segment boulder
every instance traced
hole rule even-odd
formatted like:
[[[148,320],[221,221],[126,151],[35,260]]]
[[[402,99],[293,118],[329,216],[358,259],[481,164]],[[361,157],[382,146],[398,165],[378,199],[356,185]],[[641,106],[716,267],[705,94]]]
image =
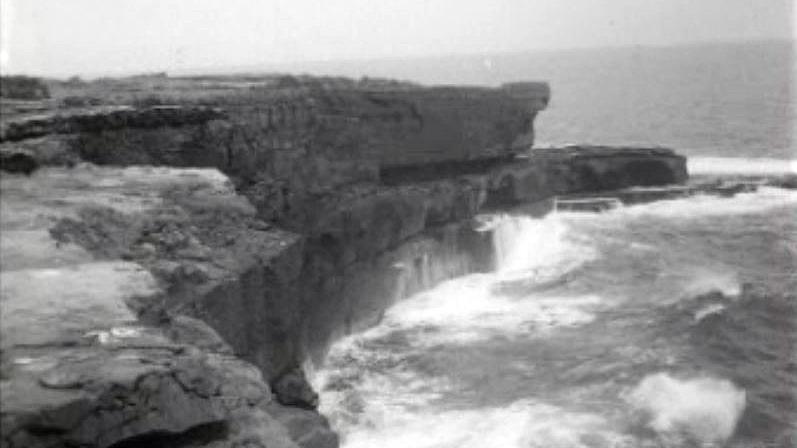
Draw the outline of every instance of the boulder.
[[[39,167],[39,163],[31,152],[21,149],[0,148],[0,170],[11,173],[19,173],[29,175]]]
[[[301,369],[294,369],[281,375],[272,382],[272,388],[275,396],[278,402],[286,406],[291,406],[313,410],[317,408],[319,403],[319,399],[318,395],[312,388]]]

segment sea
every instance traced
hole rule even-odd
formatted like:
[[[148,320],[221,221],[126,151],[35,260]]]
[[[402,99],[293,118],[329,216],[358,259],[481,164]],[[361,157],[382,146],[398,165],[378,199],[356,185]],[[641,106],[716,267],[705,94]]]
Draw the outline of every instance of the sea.
[[[635,447],[797,447],[797,190],[764,186],[732,197],[701,195],[617,208],[601,213],[554,212],[537,218],[517,210],[478,217],[483,230],[492,232],[496,263],[494,271],[455,278],[394,304],[377,326],[334,343],[324,364],[315,368],[311,378],[321,397],[321,409],[339,433],[344,448]],[[553,88],[552,102],[536,121],[538,145],[584,143],[669,146],[688,156],[690,173],[695,180],[711,176],[753,176],[763,178],[796,172],[795,51],[789,42],[756,42],[664,48],[631,48],[426,59],[403,65],[393,61],[370,64],[369,75],[392,74],[424,82],[490,84],[521,79],[547,79]]]

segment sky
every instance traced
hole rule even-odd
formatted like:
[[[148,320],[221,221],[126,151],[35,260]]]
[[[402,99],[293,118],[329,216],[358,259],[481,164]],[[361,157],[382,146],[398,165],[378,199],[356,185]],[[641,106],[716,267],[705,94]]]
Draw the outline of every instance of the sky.
[[[5,74],[18,73],[53,76],[117,74],[232,67],[275,66],[299,62],[424,56],[639,45],[675,45],[696,42],[771,39],[793,39],[797,19],[792,0],[203,0],[0,0],[0,71]]]

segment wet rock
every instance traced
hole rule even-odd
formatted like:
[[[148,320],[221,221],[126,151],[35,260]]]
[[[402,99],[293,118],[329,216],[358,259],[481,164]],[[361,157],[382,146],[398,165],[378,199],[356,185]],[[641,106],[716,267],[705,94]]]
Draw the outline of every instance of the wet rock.
[[[685,157],[668,148],[658,147],[615,147],[591,145],[577,145],[557,148],[534,149],[531,153],[529,160],[543,165],[554,194],[608,191],[635,186],[659,186],[685,183],[688,177]]]
[[[284,405],[314,410],[318,407],[319,401],[318,395],[312,388],[301,369],[295,369],[282,375],[272,383],[272,388],[278,402]]]
[[[39,381],[43,386],[54,389],[76,389],[81,387],[85,383],[85,379],[80,374],[73,372],[55,369],[47,372],[41,376],[40,375]]]
[[[277,403],[270,403],[266,410],[279,422],[285,427],[293,440],[302,448],[336,448],[339,444],[339,436],[333,431],[332,431],[326,418],[316,412],[290,406],[283,406]]]
[[[39,168],[39,163],[34,154],[28,151],[21,149],[12,149],[2,148],[0,151],[0,170],[11,173],[19,173],[29,175],[37,169]]]

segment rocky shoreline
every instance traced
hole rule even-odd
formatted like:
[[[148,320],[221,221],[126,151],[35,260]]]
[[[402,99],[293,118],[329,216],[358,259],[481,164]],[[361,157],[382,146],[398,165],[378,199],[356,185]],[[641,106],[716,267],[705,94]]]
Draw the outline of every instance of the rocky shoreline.
[[[3,117],[1,232],[2,350],[2,447],[88,446],[105,447],[160,446],[335,447],[339,441],[317,408],[317,397],[303,376],[302,365],[322,362],[328,346],[337,338],[373,325],[393,302],[451,277],[493,268],[492,240],[473,223],[476,214],[542,203],[557,197],[624,191],[630,202],[660,199],[688,187],[657,189],[687,183],[686,159],[666,148],[614,148],[587,146],[532,150],[534,116],[548,104],[549,88],[541,83],[515,84],[494,89],[441,88],[309,78],[286,84],[267,77],[253,90],[251,79],[210,98],[204,80],[165,80],[192,86],[195,97],[164,106],[107,106]]]

